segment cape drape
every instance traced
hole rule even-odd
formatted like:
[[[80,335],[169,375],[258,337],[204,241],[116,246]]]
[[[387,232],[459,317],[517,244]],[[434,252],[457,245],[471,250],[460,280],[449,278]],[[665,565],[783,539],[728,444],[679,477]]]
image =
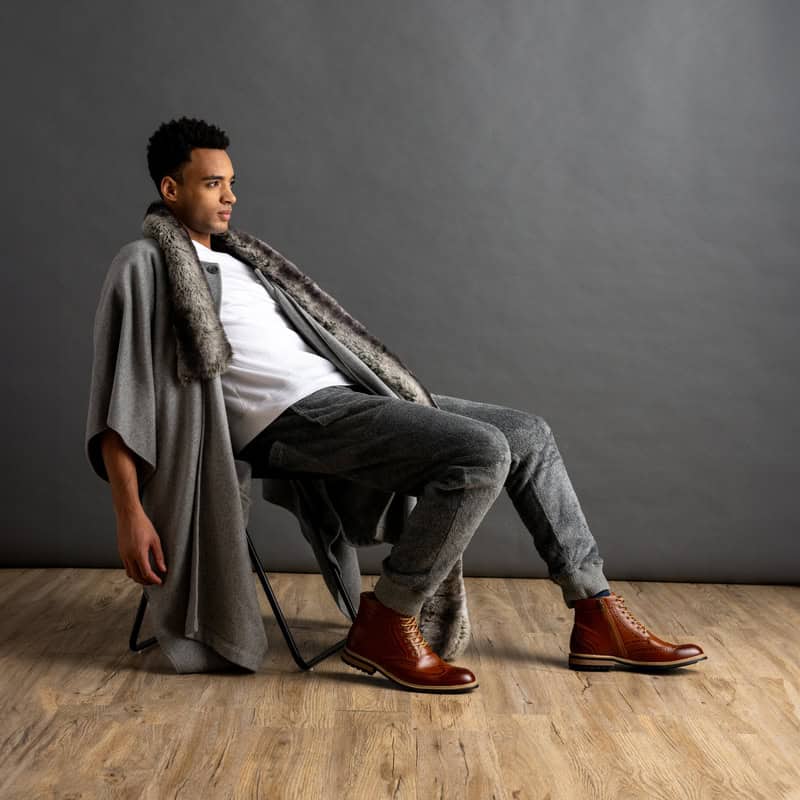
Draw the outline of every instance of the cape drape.
[[[150,204],[143,229],[154,234],[125,244],[112,260],[101,289],[93,327],[93,355],[84,452],[98,477],[108,480],[100,449],[100,433],[115,429],[135,455],[141,503],[161,539],[168,570],[163,585],[147,585],[148,616],[159,644],[178,673],[215,671],[235,665],[257,672],[268,646],[244,530],[249,521],[252,476],[249,464],[233,456],[220,376],[227,361],[202,361],[224,338],[219,321],[221,277],[211,262],[200,262],[185,230],[158,204]],[[226,237],[212,237],[212,244],[248,262],[289,321],[310,345],[368,391],[393,397],[406,396],[436,405],[435,399],[403,364],[326,294],[326,317],[320,311],[319,287],[266,243],[241,232],[230,232]],[[291,511],[312,548],[328,588],[342,613],[348,614],[333,577],[337,571],[357,607],[362,581],[355,547],[396,541],[417,498],[378,490],[333,476],[321,478],[263,478],[262,497]],[[456,658],[467,645],[470,633],[461,559],[419,615],[422,632],[443,658]],[[254,244],[299,278],[294,284],[260,268]],[[192,340],[178,311],[187,309],[202,334],[216,330],[217,342]]]

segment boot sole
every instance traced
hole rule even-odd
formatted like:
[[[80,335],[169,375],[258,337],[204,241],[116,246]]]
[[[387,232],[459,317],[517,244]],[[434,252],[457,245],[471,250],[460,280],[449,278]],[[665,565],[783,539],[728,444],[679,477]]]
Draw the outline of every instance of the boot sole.
[[[570,653],[568,659],[568,665],[570,669],[590,671],[605,671],[617,668],[617,664],[632,669],[651,671],[666,671],[693,664],[706,659],[708,655],[692,656],[674,661],[662,662],[656,662],[638,661],[610,655],[605,655]]]
[[[371,675],[378,671],[388,679],[399,686],[417,691],[433,693],[461,693],[471,691],[479,686],[478,681],[466,684],[435,686],[415,684],[404,680],[394,675],[376,663],[355,654],[345,647],[341,652],[340,657],[347,665]]]

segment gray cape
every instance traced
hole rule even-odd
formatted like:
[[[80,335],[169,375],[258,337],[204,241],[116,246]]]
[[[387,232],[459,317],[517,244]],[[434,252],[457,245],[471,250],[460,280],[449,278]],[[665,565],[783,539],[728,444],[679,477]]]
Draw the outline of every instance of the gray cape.
[[[85,437],[86,457],[99,478],[109,481],[100,449],[100,433],[113,428],[136,455],[140,500],[161,539],[168,570],[163,585],[145,585],[149,618],[159,645],[179,674],[227,669],[233,664],[257,672],[267,651],[267,642],[244,531],[250,517],[251,465],[233,456],[220,376],[233,356],[219,318],[221,283],[218,264],[199,260],[187,231],[161,201],[149,204],[142,227],[144,237],[125,244],[114,257],[102,285],[93,328],[93,357]],[[289,321],[313,349],[370,392],[437,406],[435,398],[402,362],[295,265],[264,241],[230,228],[224,235],[211,235],[212,249],[226,251],[249,264]],[[333,578],[338,571],[356,608],[362,587],[356,547],[396,541],[417,498],[373,489],[335,476],[323,478],[262,478],[262,498],[292,511],[313,551],[329,591],[345,617],[348,611]],[[460,558],[420,613],[420,626],[429,643],[444,658],[455,659],[469,643],[470,627]]]

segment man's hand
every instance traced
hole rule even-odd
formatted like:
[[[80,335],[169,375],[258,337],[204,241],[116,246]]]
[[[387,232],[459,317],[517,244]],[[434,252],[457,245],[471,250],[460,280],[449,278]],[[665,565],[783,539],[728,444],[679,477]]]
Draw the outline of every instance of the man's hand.
[[[129,577],[140,584],[163,584],[162,579],[152,569],[149,556],[152,549],[157,568],[163,573],[167,571],[159,537],[146,513],[141,509],[128,514],[118,515],[117,520],[118,531],[117,536],[119,553]]]

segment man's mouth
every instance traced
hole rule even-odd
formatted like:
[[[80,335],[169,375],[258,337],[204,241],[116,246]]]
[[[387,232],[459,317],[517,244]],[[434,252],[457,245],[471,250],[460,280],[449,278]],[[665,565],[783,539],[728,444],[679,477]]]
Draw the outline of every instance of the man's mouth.
[[[231,217],[231,213],[232,212],[229,211],[225,212],[218,212],[218,215],[223,217],[227,219]]]

